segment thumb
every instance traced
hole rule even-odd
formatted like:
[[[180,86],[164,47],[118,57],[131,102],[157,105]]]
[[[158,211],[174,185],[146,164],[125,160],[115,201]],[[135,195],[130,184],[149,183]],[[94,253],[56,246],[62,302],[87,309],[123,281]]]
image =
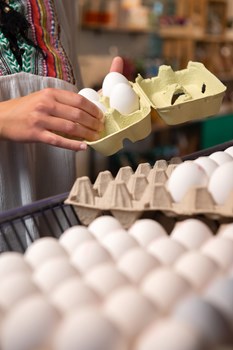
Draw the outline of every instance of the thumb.
[[[116,56],[113,60],[110,68],[110,72],[117,72],[123,74],[124,62],[122,57],[118,56]]]

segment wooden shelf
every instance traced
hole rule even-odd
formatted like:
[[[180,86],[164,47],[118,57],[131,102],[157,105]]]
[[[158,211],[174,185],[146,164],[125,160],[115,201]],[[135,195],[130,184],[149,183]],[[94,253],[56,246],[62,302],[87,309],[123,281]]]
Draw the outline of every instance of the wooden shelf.
[[[160,28],[159,33],[161,37],[165,39],[167,38],[171,38],[182,39],[182,38],[195,40],[198,39],[203,38],[204,33],[203,33],[202,29],[190,25],[184,26],[179,25],[181,26],[176,25],[178,26],[164,26]]]
[[[155,33],[160,34],[154,28],[146,27],[148,28],[138,27],[132,27],[111,25],[87,24],[82,24],[82,26],[81,26],[83,30],[87,30],[103,32],[111,32],[132,34],[136,33],[141,34],[146,34]]]
[[[177,0],[176,5],[176,14],[173,16],[183,20],[184,25],[164,25],[166,22],[166,13],[165,20],[159,29],[155,27],[147,27],[127,26],[125,20],[123,25],[118,25],[123,22],[120,15],[120,4],[115,18],[111,24],[101,25],[97,23],[95,24],[83,23],[82,30],[89,30],[102,33],[132,34],[146,34],[144,35],[154,34],[161,37],[163,42],[162,49],[162,58],[166,64],[173,65],[173,68],[177,70],[185,68],[189,61],[198,61],[203,62],[208,69],[220,77],[232,79],[231,65],[233,68],[233,30],[227,29],[227,20],[228,2],[225,0]],[[219,29],[215,31],[215,23],[212,17],[217,21],[217,25],[219,25]],[[225,57],[227,49],[230,53],[231,57]],[[226,49],[224,54],[223,45]]]

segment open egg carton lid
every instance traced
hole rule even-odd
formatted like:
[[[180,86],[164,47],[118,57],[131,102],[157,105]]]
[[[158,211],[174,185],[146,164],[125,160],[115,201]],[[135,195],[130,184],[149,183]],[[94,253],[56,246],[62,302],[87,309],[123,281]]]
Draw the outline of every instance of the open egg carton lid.
[[[190,61],[186,69],[181,70],[174,72],[170,66],[161,65],[159,69],[158,76],[150,79],[144,79],[139,75],[136,79],[136,83],[140,93],[144,94],[149,100],[150,105],[154,108],[167,125],[172,125],[179,124],[194,120],[203,119],[214,115],[219,112],[223,97],[227,87],[201,63]]]
[[[219,220],[233,217],[233,193],[229,193],[229,196],[224,204],[220,205],[216,203],[206,186],[199,186],[191,187],[184,196],[178,203],[174,201],[166,185],[168,178],[179,163],[169,163],[164,160],[157,160],[153,167],[148,163],[140,163],[135,172],[128,166],[120,168],[115,179],[109,171],[100,172],[93,185],[87,176],[77,178],[65,202],[73,206],[79,218],[83,225],[88,225],[97,217],[107,212],[109,212],[120,221],[122,225],[126,228],[130,227],[135,221],[145,213],[160,212],[170,217],[203,215],[209,218]]]
[[[109,100],[102,95],[101,102],[106,106],[105,119],[105,129],[102,133],[99,140],[92,142],[87,142],[92,148],[106,156],[112,155],[123,148],[123,141],[128,138],[132,143],[143,139],[149,135],[151,131],[151,113],[153,109],[165,123],[169,125],[179,124],[216,115],[219,111],[226,88],[217,77],[207,70],[202,63],[190,61],[186,69],[174,72],[170,66],[162,65],[159,69],[158,76],[148,79],[144,79],[139,74],[134,83],[130,82],[133,89],[139,97],[139,110],[127,115],[123,115],[116,110],[109,107]]]

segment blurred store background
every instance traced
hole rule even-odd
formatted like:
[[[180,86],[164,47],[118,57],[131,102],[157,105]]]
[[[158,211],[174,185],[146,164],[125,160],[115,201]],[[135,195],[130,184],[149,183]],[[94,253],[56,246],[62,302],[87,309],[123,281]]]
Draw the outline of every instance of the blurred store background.
[[[153,131],[147,139],[133,144],[127,142],[123,150],[112,156],[107,158],[95,153],[91,155],[89,174],[94,179],[98,172],[107,169],[116,172],[120,166],[131,165],[134,169],[140,161],[154,163],[156,159],[169,159],[176,156],[181,156],[233,139],[233,0],[162,0],[158,1],[150,0],[77,0],[79,33],[77,37],[79,50],[79,60],[85,86],[97,89],[101,88],[103,78],[107,74],[112,58],[116,55],[122,56],[125,61],[125,74],[129,80],[133,81],[139,72],[145,78],[156,76],[160,65],[164,64],[169,65],[175,70],[185,69],[189,61],[200,61],[226,85],[227,89],[219,115],[210,118],[205,120],[177,126],[168,126],[158,119],[153,120]]]

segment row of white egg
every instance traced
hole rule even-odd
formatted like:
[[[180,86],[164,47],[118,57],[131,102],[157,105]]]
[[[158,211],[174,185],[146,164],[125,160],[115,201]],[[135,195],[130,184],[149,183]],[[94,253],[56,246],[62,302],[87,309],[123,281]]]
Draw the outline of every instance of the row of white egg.
[[[118,220],[114,217],[105,215],[97,218],[87,227],[81,226],[74,226],[66,230],[59,240],[52,238],[46,238],[35,241],[27,250],[24,256],[34,270],[49,260],[61,256],[67,257],[67,254],[72,257],[78,269],[78,261],[75,257],[77,254],[80,266],[79,271],[84,274],[89,268],[98,264],[99,258],[101,263],[110,259],[115,262],[119,261],[128,250],[139,248],[152,253],[163,264],[168,265],[174,262],[176,257],[190,250],[199,250],[212,242],[218,241],[219,243],[215,245],[211,243],[213,249],[219,247],[219,255],[222,251],[223,255],[221,264],[227,268],[227,258],[231,259],[231,249],[227,255],[227,250],[220,243],[221,239],[233,239],[233,224],[229,224],[221,225],[215,236],[209,227],[205,222],[192,218],[177,222],[171,232],[169,237],[164,227],[160,223],[150,219],[142,219],[138,220],[130,227],[128,231],[124,229]],[[11,265],[9,261],[4,264],[7,254],[2,254],[0,258],[0,276],[1,280],[11,272]],[[106,253],[101,255],[101,249]],[[172,250],[176,253],[172,257]],[[229,242],[228,247],[232,247]]]
[[[202,349],[196,346],[203,341],[209,344],[218,344],[227,340],[233,324],[232,306],[233,246],[233,224],[222,225],[215,237],[206,224],[196,219],[190,219],[176,224],[170,237],[159,223],[149,219],[138,220],[128,231],[123,230],[120,223],[114,217],[102,216],[93,221],[88,228],[79,226],[67,230],[58,240],[51,238],[42,238],[33,243],[23,256],[17,253],[4,253],[0,258],[0,306],[3,310],[2,315],[2,350],[28,350],[34,348],[56,329],[54,338],[56,345],[50,349],[66,350],[81,349],[89,350],[102,349],[131,349],[144,350],[153,349],[160,345],[159,349],[171,349],[165,343],[164,332],[178,332],[172,349]],[[207,300],[211,299],[222,310],[224,317]],[[212,296],[205,301],[205,295]]]
[[[128,80],[125,76],[120,73],[116,72],[109,72],[105,77],[103,81],[101,94],[104,96],[109,98],[109,104],[110,108],[114,109],[121,113],[121,114],[126,116],[140,109],[139,98],[135,91],[133,89]],[[95,104],[105,113],[107,109],[105,105],[100,101],[100,94],[93,89],[89,88],[84,88],[79,91],[79,94],[83,96]]]
[[[89,289],[77,279],[69,280],[63,287],[63,298],[69,298],[74,299],[73,295],[77,292],[76,306],[71,308],[70,312],[61,315],[51,301],[47,295],[35,292],[23,299],[3,317],[1,328],[1,349],[6,350],[19,350],[44,349],[72,350],[76,349],[91,350],[100,349],[105,350],[118,349],[159,349],[163,350],[176,349],[194,350],[207,349],[220,345],[232,344],[232,299],[233,277],[217,279],[207,288],[202,296],[188,291],[179,298],[169,314],[160,315],[157,305],[147,297],[137,288],[131,285],[124,285],[113,293],[101,304]],[[200,344],[206,345],[200,349]]]
[[[223,205],[233,190],[233,145],[224,151],[217,151],[208,156],[200,157],[193,161],[186,161],[177,165],[171,174],[167,182],[167,188],[175,202],[180,202],[190,188],[201,186],[202,187],[206,187],[212,196],[216,204]]]

